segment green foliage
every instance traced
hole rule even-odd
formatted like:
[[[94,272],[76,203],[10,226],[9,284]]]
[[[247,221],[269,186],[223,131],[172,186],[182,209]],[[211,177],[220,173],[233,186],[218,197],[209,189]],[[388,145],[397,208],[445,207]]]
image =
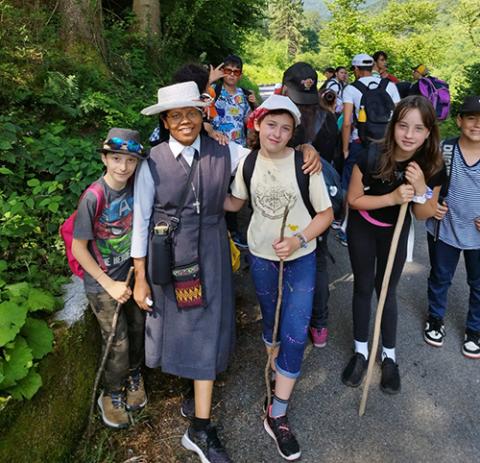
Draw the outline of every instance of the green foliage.
[[[270,35],[274,40],[285,40],[287,43],[287,51],[290,58],[294,57],[298,52],[305,41],[302,31],[302,25],[304,21],[303,8],[303,4],[302,0],[273,0],[270,2],[269,15],[269,23],[268,27]]]
[[[48,292],[39,289],[26,282],[7,285],[1,283],[0,296],[0,395],[4,400],[8,394],[16,399],[31,398],[37,391],[41,385],[41,379],[36,370],[36,363],[53,349],[53,333],[45,321],[37,318],[32,314],[40,311],[51,312],[56,308],[56,301]],[[0,276],[5,276],[8,268],[5,261],[0,261]]]

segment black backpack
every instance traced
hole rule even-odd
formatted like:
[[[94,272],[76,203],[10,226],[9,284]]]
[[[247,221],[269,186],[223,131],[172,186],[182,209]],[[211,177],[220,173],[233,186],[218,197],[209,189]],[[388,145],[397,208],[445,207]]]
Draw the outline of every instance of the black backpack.
[[[343,206],[344,194],[341,185],[341,180],[339,174],[332,165],[323,159],[321,159],[322,163],[322,171],[326,185],[332,204],[333,211],[336,218],[341,215]],[[295,151],[295,171],[297,183],[298,184],[303,202],[312,218],[317,214],[310,201],[309,194],[309,187],[310,175],[306,175],[302,169],[304,163],[303,154],[299,151]],[[242,175],[250,198],[251,198],[250,191],[251,180],[258,155],[258,150],[253,150],[246,158],[243,166]]]
[[[360,104],[360,108],[364,109],[366,116],[366,122],[359,122],[356,117],[356,124],[361,142],[364,146],[368,146],[372,140],[379,140],[384,137],[387,125],[391,118],[395,105],[391,97],[388,93],[386,89],[390,81],[387,79],[381,79],[379,83],[374,82],[370,82],[368,86],[358,80],[351,84],[362,93]],[[371,87],[370,84],[375,84],[375,87]]]

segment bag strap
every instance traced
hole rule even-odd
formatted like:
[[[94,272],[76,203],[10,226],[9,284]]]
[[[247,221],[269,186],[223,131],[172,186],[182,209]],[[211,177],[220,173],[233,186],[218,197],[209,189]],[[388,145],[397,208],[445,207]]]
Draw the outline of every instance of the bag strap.
[[[223,86],[223,82],[222,81],[218,81],[215,85],[214,89],[215,91],[214,103],[215,102],[216,102],[220,96],[222,91]]]
[[[186,200],[188,193],[189,187],[193,174],[197,167],[199,154],[195,148],[195,152],[193,160],[187,180],[185,188],[183,191],[181,199],[175,213],[175,215],[170,217],[171,224],[170,228],[172,232],[175,231],[179,224],[180,223],[181,213],[185,205]]]
[[[364,83],[359,80],[357,80],[351,84],[354,87],[361,92],[362,96],[368,91],[369,91],[369,87],[367,87]]]
[[[303,172],[302,167],[304,163],[303,157],[303,153],[299,151],[295,150],[295,171],[297,183],[298,184],[303,202],[312,218],[317,214],[310,201],[309,188],[310,179],[310,175]]]
[[[104,209],[105,205],[105,193],[104,188],[100,181],[96,181],[89,186],[80,197],[79,203],[88,192],[90,192],[95,195],[96,201],[96,208],[94,217],[93,222],[93,229],[95,233],[95,227]],[[102,255],[96,243],[95,237],[91,240],[92,244],[92,250],[95,256],[97,262],[101,269],[105,272],[108,270]]]
[[[455,137],[443,141],[441,145],[442,156],[445,164],[447,178],[441,188],[440,196],[444,198],[447,196],[449,188],[452,170],[453,162],[453,158],[456,146],[458,142],[459,138]]]

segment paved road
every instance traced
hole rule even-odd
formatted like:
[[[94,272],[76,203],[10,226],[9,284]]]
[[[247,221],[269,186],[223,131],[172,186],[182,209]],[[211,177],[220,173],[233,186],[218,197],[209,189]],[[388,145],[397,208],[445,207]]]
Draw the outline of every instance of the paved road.
[[[399,289],[399,324],[397,354],[402,380],[402,393],[396,396],[387,396],[379,390],[379,367],[375,372],[371,387],[365,417],[357,416],[362,390],[345,387],[340,380],[340,374],[351,354],[352,335],[351,306],[352,283],[347,251],[330,236],[330,244],[337,263],[330,266],[332,286],[331,294],[330,337],[327,347],[323,349],[307,348],[302,375],[295,390],[289,413],[291,423],[301,445],[303,462],[427,463],[478,462],[480,451],[480,361],[466,359],[460,354],[468,298],[468,292],[462,260],[450,293],[450,310],[446,318],[447,336],[443,347],[439,349],[428,346],[422,337],[426,306],[426,284],[428,261],[423,226],[418,223],[414,262],[406,265]],[[274,443],[263,429],[260,412],[264,395],[263,374],[265,358],[260,336],[260,324],[257,320],[240,329],[237,351],[224,388],[215,390],[220,403],[215,410],[216,417],[223,425],[222,433],[234,461],[238,463],[280,462]],[[248,318],[256,316],[248,284],[241,284]]]

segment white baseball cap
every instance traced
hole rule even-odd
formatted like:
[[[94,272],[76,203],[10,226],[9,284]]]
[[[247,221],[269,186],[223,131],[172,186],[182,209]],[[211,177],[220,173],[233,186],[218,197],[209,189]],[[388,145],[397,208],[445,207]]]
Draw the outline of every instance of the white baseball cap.
[[[373,66],[374,62],[373,58],[370,55],[363,53],[354,56],[352,60],[352,66]]]
[[[289,97],[280,95],[273,94],[262,103],[258,108],[263,108],[269,111],[276,110],[285,110],[289,112],[292,116],[294,120],[296,126],[300,125],[301,117],[300,111],[293,101]]]

